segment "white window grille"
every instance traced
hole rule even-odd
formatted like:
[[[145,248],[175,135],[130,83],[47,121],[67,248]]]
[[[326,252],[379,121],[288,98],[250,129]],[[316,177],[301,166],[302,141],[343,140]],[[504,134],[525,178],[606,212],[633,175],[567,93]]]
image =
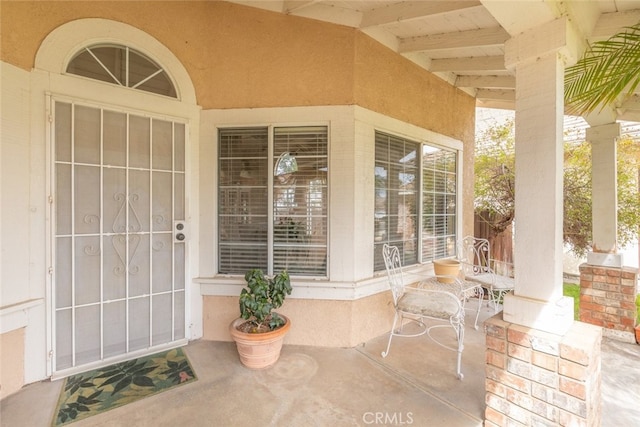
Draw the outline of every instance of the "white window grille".
[[[121,86],[176,98],[177,94],[175,87],[165,70],[153,61],[141,53],[126,46],[103,44],[83,48],[83,49],[75,54],[67,66],[67,72],[73,74]]]

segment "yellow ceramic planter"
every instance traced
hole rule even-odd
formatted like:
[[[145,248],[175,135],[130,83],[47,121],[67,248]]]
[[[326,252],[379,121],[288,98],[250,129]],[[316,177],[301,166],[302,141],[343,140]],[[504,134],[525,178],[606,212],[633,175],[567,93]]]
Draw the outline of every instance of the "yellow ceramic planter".
[[[435,274],[439,276],[453,276],[458,277],[460,269],[460,263],[458,260],[450,259],[442,259],[433,261],[434,269]],[[438,280],[443,283],[453,283],[455,279],[451,278],[442,278]]]

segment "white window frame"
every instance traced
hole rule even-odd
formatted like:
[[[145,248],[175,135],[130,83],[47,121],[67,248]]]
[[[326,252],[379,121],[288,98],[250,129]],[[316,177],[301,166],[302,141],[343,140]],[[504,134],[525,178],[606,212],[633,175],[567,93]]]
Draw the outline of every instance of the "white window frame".
[[[98,43],[85,46],[77,51],[67,65],[65,73],[74,76],[102,82],[145,92],[173,98],[178,98],[178,94],[176,86],[168,72],[155,61],[143,53],[126,45],[114,43]],[[124,52],[124,63],[120,66],[124,69],[120,80],[97,55],[93,50],[105,48],[118,50]],[[76,62],[87,52],[92,59],[110,78],[110,80],[104,80],[82,74],[76,71],[70,71],[70,68],[74,67]],[[136,83],[132,83],[132,77],[135,71],[132,66],[132,61],[131,59],[133,55],[140,57],[155,67],[155,71],[142,79]],[[163,74],[170,86],[170,90],[171,94],[165,94],[150,90],[145,84],[157,76]]]
[[[374,164],[374,131],[378,130],[458,152],[458,196],[457,213],[459,220],[457,234],[462,236],[463,214],[462,192],[464,161],[467,157],[462,140],[421,127],[354,105],[336,106],[265,107],[203,110],[201,118],[201,143],[198,155],[200,191],[199,204],[201,210],[199,274],[193,282],[200,286],[201,294],[207,296],[236,297],[247,282],[239,275],[218,274],[216,237],[218,228],[217,203],[217,171],[211,166],[216,164],[218,155],[217,129],[223,127],[320,125],[329,125],[329,165],[328,188],[329,197],[328,250],[328,278],[296,277],[291,299],[316,299],[328,301],[351,301],[374,295],[389,289],[385,272],[373,272],[374,198],[373,168]],[[431,262],[410,267],[412,273],[425,275],[432,274]],[[358,197],[358,203],[353,203],[354,197]]]
[[[426,141],[420,142],[408,137],[401,136],[391,132],[375,129],[374,144],[377,144],[378,134],[414,145],[416,149],[416,167],[417,174],[414,191],[416,199],[415,228],[418,235],[413,239],[416,249],[415,262],[405,263],[403,248],[399,247],[403,265],[415,265],[455,255],[455,242],[458,238],[461,218],[459,214],[461,209],[460,204],[460,175],[461,171],[460,160],[461,156],[459,150],[453,148],[440,146]],[[452,246],[448,249],[446,244],[441,248],[437,246],[437,252],[432,256],[428,256],[424,247],[423,230],[425,218],[424,205],[425,193],[424,189],[425,167],[423,163],[424,152],[427,147],[452,153],[455,157],[455,174],[454,193],[445,192],[441,195],[446,198],[453,196],[455,203],[454,214],[450,215],[446,212],[434,214],[435,217],[442,217],[446,220],[449,216],[453,216],[455,220]],[[392,243],[398,240],[380,239],[374,229],[374,262],[373,266],[374,272],[384,271],[384,265],[380,263],[376,266],[375,259],[381,258],[379,254],[382,243]],[[446,238],[450,234],[445,232],[442,236],[434,236],[438,239],[442,237]]]
[[[276,246],[275,237],[275,225],[276,215],[275,199],[276,179],[273,174],[274,165],[280,153],[274,153],[276,130],[288,128],[310,129],[315,128],[324,128],[326,143],[326,161],[327,169],[329,162],[330,129],[327,123],[317,124],[302,123],[290,124],[279,124],[217,127],[217,132],[218,168],[221,168],[221,150],[220,132],[228,129],[247,130],[254,129],[258,131],[265,128],[267,139],[267,174],[266,179],[267,195],[266,220],[267,238],[266,245],[267,257],[266,274],[271,275],[277,272],[276,268],[275,251]],[[320,274],[308,274],[292,269],[289,273],[295,277],[302,277],[314,279],[327,279],[329,270],[328,258],[329,250],[329,176],[327,172],[325,186],[324,227],[324,271]],[[221,215],[222,207],[221,203],[222,193],[222,186],[220,180],[221,169],[217,173],[216,196],[218,208],[216,214],[218,226],[216,232],[217,247],[216,256],[217,274],[230,275],[242,275],[248,267],[242,271],[221,271],[222,243],[220,239],[222,227]],[[302,247],[310,248],[317,247],[322,249],[322,245],[303,245]],[[289,246],[286,244],[280,244],[283,248]],[[309,216],[309,211],[307,207],[307,216]],[[284,269],[289,270],[286,264]]]

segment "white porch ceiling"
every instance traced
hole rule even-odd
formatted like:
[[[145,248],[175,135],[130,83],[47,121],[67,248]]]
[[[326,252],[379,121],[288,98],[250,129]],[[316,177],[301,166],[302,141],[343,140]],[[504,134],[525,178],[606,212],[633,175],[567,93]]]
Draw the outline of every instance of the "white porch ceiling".
[[[447,1],[425,0],[412,1],[390,0],[229,0],[236,3],[286,14],[314,19],[357,28],[391,49],[475,97],[478,106],[513,109],[515,96],[515,79],[513,70],[507,70],[504,61],[504,44],[510,37],[565,15],[586,42],[608,38],[625,27],[640,22],[640,0],[583,0],[563,1],[541,0],[451,0]],[[617,105],[617,113],[620,119],[640,121],[640,93],[635,99]]]

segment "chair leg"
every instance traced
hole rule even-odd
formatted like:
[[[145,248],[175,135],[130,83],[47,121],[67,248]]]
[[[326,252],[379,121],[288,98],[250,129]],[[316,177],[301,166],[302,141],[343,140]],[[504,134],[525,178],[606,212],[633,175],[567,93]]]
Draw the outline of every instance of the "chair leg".
[[[458,379],[463,380],[464,376],[461,371],[462,354],[464,347],[464,324],[458,324],[457,329],[456,327],[458,345],[457,348],[457,363],[456,372]]]
[[[396,325],[398,320],[399,314],[396,312],[394,316],[394,319],[392,327],[390,332],[389,337],[388,343],[385,351],[382,352],[381,355],[384,359],[389,353],[392,337],[394,336]]]
[[[478,304],[476,316],[476,317],[474,326],[477,331],[478,329],[478,321],[481,308],[484,297],[484,288],[480,287],[479,286],[477,290]]]
[[[492,288],[490,288],[490,301],[493,306],[494,310],[494,314],[495,312],[497,315],[499,302],[501,295],[501,291],[496,291]]]
[[[494,313],[497,313],[499,310],[500,300],[504,301],[504,296],[512,290],[508,289],[510,290],[499,289],[501,290],[495,290],[491,289],[490,293],[490,300],[494,307]]]

